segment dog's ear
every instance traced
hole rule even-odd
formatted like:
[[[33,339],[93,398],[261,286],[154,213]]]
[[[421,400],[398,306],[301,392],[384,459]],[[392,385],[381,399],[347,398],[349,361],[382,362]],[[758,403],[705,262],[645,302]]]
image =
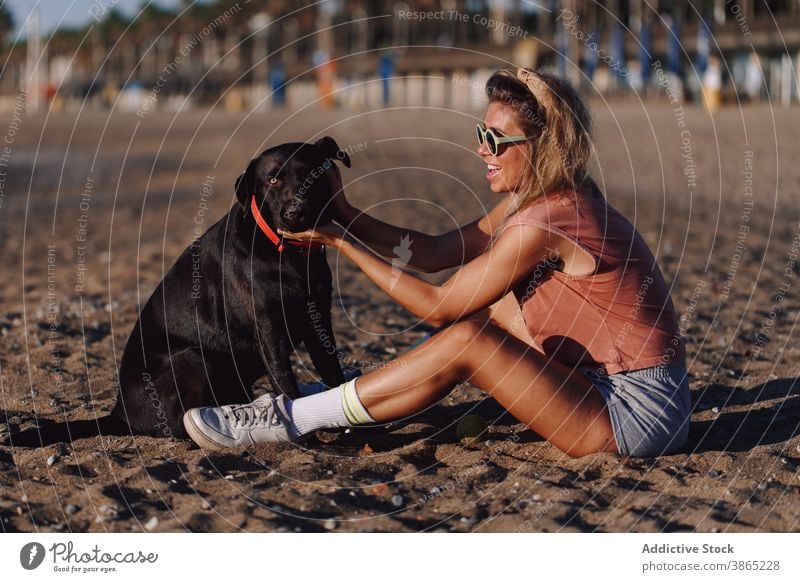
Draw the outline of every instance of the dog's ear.
[[[315,144],[320,148],[326,159],[330,159],[337,160],[343,163],[347,168],[351,168],[351,161],[347,152],[340,149],[335,140],[331,136],[326,136],[315,142]]]
[[[237,199],[245,211],[249,208],[250,199],[256,192],[256,178],[255,173],[259,159],[254,157],[250,162],[245,172],[238,177],[235,182],[235,191]]]

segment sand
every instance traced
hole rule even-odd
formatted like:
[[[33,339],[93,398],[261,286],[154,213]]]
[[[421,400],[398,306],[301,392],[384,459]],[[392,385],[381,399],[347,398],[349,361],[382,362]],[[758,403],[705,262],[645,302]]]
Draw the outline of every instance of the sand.
[[[800,390],[797,365],[798,267],[790,261],[800,242],[798,200],[800,116],[795,111],[763,107],[722,109],[713,116],[690,106],[677,114],[666,105],[608,104],[593,103],[597,130],[596,177],[611,202],[633,220],[658,258],[686,333],[694,412],[690,441],[679,454],[653,459],[632,459],[604,453],[573,460],[525,429],[476,388],[464,384],[442,402],[416,417],[384,427],[320,433],[307,446],[263,445],[243,453],[207,454],[188,441],[142,437],[95,437],[33,450],[0,446],[0,525],[3,531],[575,531],[800,531]],[[353,168],[344,173],[350,200],[379,217],[429,232],[441,232],[477,217],[497,200],[488,190],[473,142],[474,114],[419,110],[359,113],[315,110],[244,116],[222,112],[150,113],[144,117],[88,111],[24,118],[12,139],[0,200],[0,247],[6,268],[0,272],[0,433],[33,428],[38,420],[86,419],[109,412],[116,399],[115,370],[139,309],[180,252],[191,242],[195,225],[210,226],[233,202],[233,181],[254,154],[269,145],[330,135],[352,151]],[[334,326],[346,363],[368,369],[385,364],[422,337],[427,328],[390,300],[344,259],[328,254],[335,275]],[[468,447],[456,439],[455,423],[466,413],[480,413],[491,425],[488,442]],[[301,381],[314,378],[306,354],[299,353],[295,365]],[[213,185],[214,195],[202,200],[203,182]]]

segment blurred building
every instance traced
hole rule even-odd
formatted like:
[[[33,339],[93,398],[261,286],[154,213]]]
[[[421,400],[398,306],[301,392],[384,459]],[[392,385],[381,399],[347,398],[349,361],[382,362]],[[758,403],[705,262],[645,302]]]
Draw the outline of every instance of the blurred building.
[[[220,103],[230,109],[298,105],[316,100],[355,108],[396,104],[437,104],[469,107],[473,94],[459,90],[459,85],[480,91],[480,85],[493,69],[518,66],[550,66],[569,78],[588,94],[615,95],[635,91],[658,99],[656,69],[670,76],[685,98],[699,100],[704,82],[717,91],[722,102],[769,97],[786,105],[797,100],[798,54],[800,47],[800,8],[795,0],[710,0],[691,2],[670,0],[409,0],[403,2],[375,0],[331,0],[318,4],[280,0],[222,1],[187,5],[173,12],[151,4],[130,22],[113,9],[113,4],[99,0],[89,25],[81,30],[58,30],[37,44],[35,30],[29,30],[27,41],[4,45],[0,98],[9,103],[24,87],[54,108],[73,107],[87,99],[94,105],[124,107],[142,114],[154,109]]]

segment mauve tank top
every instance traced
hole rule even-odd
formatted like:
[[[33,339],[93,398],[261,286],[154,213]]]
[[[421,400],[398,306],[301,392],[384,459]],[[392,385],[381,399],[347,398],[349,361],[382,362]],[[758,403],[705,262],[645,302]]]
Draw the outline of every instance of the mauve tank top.
[[[532,225],[569,239],[594,259],[595,267],[591,273],[573,277],[559,270],[556,257],[548,257],[514,289],[514,293],[520,305],[525,324],[538,349],[554,359],[570,367],[590,366],[609,374],[667,364],[685,359],[685,346],[669,291],[653,255],[633,225],[608,203],[595,185],[574,193],[558,193],[541,198],[509,218],[502,229],[515,225]]]

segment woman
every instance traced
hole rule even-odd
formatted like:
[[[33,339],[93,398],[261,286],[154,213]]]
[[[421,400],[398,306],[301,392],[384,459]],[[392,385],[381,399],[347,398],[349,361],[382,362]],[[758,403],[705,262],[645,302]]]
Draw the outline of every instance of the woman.
[[[684,349],[670,295],[654,258],[635,228],[608,204],[587,172],[591,151],[588,109],[568,83],[547,74],[522,69],[496,72],[485,85],[489,103],[483,122],[477,126],[479,153],[487,165],[490,190],[503,196],[498,205],[480,219],[445,235],[433,236],[394,227],[359,212],[340,193],[335,200],[338,221],[362,242],[358,243],[336,225],[302,233],[283,233],[284,237],[328,244],[353,261],[379,288],[421,319],[440,328],[436,334],[397,359],[396,364],[373,371],[330,390],[292,401],[267,394],[249,404],[188,410],[183,420],[190,435],[202,447],[221,449],[261,442],[297,441],[319,429],[391,421],[410,416],[439,401],[464,380],[487,392],[519,420],[571,457],[606,451],[638,456],[653,456],[678,449],[686,441],[690,408]],[[387,257],[403,236],[410,236],[414,250],[409,266],[427,273],[461,265],[458,271],[440,287],[398,271],[367,248]],[[342,191],[338,169],[333,172],[335,191]]]

